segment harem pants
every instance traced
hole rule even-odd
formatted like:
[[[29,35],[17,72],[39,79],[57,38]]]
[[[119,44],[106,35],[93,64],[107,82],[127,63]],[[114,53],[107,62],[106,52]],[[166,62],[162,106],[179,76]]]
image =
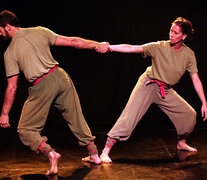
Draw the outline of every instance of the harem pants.
[[[146,85],[149,80],[152,80],[147,76],[147,71],[141,75],[134,89],[133,90],[131,95],[125,108],[117,121],[110,131],[107,135],[112,138],[120,141],[124,141],[128,139],[133,131],[137,124],[146,112],[152,103],[157,104],[160,109],[165,113],[166,113],[174,125],[177,131],[177,134],[181,136],[192,132],[194,128],[196,121],[196,113],[194,109],[180,96],[171,88],[165,87],[165,91],[166,97],[162,99],[160,89],[157,83],[153,83],[148,85]]]
[[[72,81],[66,72],[62,68],[57,68],[52,72],[38,82],[35,86],[31,86],[28,91],[29,96],[24,105],[18,126],[18,131],[21,141],[32,150],[36,152],[39,152],[38,146],[43,142],[48,140],[46,137],[42,137],[40,134],[44,127],[47,119],[48,113],[52,104],[62,113],[63,117],[66,121],[71,130],[77,138],[80,145],[85,147],[88,143],[96,138],[92,135],[90,130],[83,116],[78,96]],[[47,149],[52,148],[47,143]]]

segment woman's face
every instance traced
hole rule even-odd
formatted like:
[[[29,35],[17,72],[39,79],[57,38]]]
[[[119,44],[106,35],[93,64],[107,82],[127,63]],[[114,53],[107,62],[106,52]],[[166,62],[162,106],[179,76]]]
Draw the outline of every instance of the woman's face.
[[[170,41],[171,44],[174,45],[178,44],[183,42],[183,41],[187,36],[185,33],[184,35],[180,26],[175,24],[172,24],[169,35]]]

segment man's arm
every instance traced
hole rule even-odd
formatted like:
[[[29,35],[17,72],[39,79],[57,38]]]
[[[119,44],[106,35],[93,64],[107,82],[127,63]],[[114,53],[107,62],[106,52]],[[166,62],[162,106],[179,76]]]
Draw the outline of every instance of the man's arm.
[[[121,44],[120,44],[118,45],[109,45],[110,52],[111,51],[113,51],[125,53],[143,53],[144,51],[142,46],[138,45]]]
[[[0,119],[0,125],[3,129],[4,128],[10,127],[9,120],[9,113],[14,101],[16,93],[18,79],[18,75],[14,75],[16,76],[13,76],[7,79],[7,84],[8,82],[5,94],[4,101],[1,114]]]
[[[58,38],[56,40],[54,45],[61,46],[69,46],[80,49],[95,49],[97,52],[104,53],[108,51],[108,44],[107,42],[103,42],[101,43],[91,40],[84,39],[79,37],[70,37],[62,36],[58,36]]]
[[[204,122],[207,118],[207,104],[203,88],[203,86],[198,75],[198,73],[194,73],[196,74],[192,74],[191,77],[194,87],[202,103],[201,114],[202,112],[202,117],[204,117],[203,121],[204,119]]]

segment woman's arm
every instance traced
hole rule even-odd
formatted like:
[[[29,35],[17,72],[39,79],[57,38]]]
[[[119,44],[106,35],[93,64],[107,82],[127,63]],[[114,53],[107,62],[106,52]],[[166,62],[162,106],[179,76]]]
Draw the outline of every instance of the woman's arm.
[[[201,114],[202,112],[202,117],[204,117],[204,120],[203,118],[204,122],[207,118],[207,104],[203,88],[203,86],[200,79],[198,75],[198,73],[194,73],[196,74],[192,74],[191,77],[194,87],[202,103]]]
[[[111,51],[126,53],[143,53],[144,51],[142,46],[138,45],[121,44],[120,44],[118,45],[109,45],[110,52]]]

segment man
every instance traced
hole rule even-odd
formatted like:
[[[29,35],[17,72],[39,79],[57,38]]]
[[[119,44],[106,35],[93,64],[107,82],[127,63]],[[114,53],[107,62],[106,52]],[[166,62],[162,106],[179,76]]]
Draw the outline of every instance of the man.
[[[23,72],[27,80],[34,84],[29,89],[29,96],[24,105],[23,108],[18,126],[18,131],[21,141],[32,150],[36,152],[41,152],[48,156],[50,163],[50,168],[46,173],[46,175],[56,174],[58,171],[57,166],[61,155],[54,150],[50,145],[46,143],[47,139],[46,137],[42,137],[40,134],[45,125],[45,124],[49,110],[52,104],[60,110],[64,118],[72,131],[77,138],[80,145],[83,146],[87,146],[89,156],[83,159],[100,165],[101,161],[98,155],[97,147],[94,143],[95,138],[92,134],[83,116],[78,96],[72,81],[66,72],[62,68],[58,67],[58,62],[54,60],[50,51],[50,45],[63,46],[69,46],[82,49],[94,49],[102,54],[108,50],[107,43],[101,43],[76,37],[67,37],[59,35],[46,28],[40,26],[31,28],[21,28],[18,19],[14,13],[5,10],[0,13],[0,35],[6,39],[11,38],[11,41],[4,55],[5,67],[8,85],[6,91],[0,119],[0,127],[5,128],[10,127],[9,120],[9,113],[14,101],[16,93],[18,76],[20,72]]]
[[[170,31],[170,41],[162,41],[154,42],[142,45],[129,45],[125,44],[119,45],[110,45],[109,47],[111,51],[127,53],[143,53],[145,57],[149,56],[152,60],[152,66],[148,67],[146,71],[140,77],[132,93],[126,106],[118,120],[108,134],[107,140],[101,156],[102,162],[110,163],[112,161],[109,155],[111,149],[118,139],[118,141],[123,141],[127,140],[138,123],[152,103],[157,104],[161,110],[165,112],[175,126],[177,131],[178,137],[177,150],[185,150],[191,152],[196,152],[196,149],[186,144],[186,139],[193,130],[196,122],[196,111],[181,97],[170,87],[178,82],[187,69],[191,77],[193,84],[202,104],[201,111],[205,121],[207,118],[207,106],[202,84],[198,75],[196,59],[193,51],[184,44],[184,40],[191,38],[193,32],[192,23],[186,19],[179,17],[172,24]]]

